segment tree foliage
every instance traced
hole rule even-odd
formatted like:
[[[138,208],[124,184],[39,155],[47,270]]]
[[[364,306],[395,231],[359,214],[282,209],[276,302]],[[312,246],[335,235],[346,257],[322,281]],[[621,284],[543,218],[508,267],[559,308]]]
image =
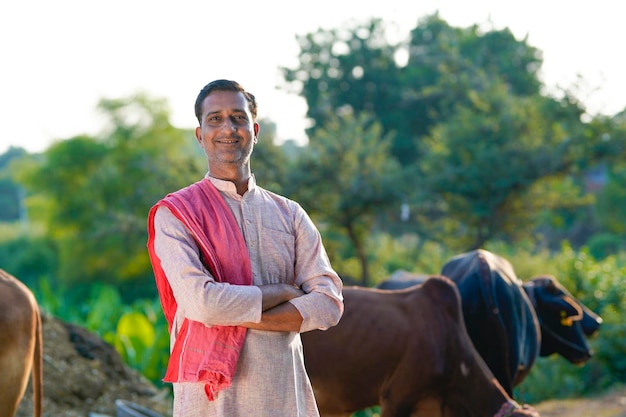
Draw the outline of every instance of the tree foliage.
[[[260,184],[265,188],[274,192],[281,194],[288,180],[289,161],[287,157],[279,146],[274,142],[276,135],[276,127],[274,123],[269,120],[259,120],[260,128],[259,139],[254,148],[254,153],[251,159],[251,169]]]
[[[362,111],[370,112],[382,125],[386,133],[393,131],[397,132],[391,148],[393,155],[404,165],[415,163],[419,155],[417,145],[422,136],[427,135],[432,127],[450,115],[456,107],[472,100],[472,95],[490,85],[493,80],[502,80],[514,95],[536,95],[541,87],[536,75],[541,65],[541,54],[525,41],[517,41],[508,29],[484,33],[475,25],[465,29],[451,27],[436,14],[420,20],[417,27],[411,31],[409,41],[397,44],[388,43],[384,21],[377,19],[343,30],[324,30],[298,37],[300,48],[300,65],[296,68],[282,68],[287,85],[304,96],[308,105],[308,115],[315,123],[312,132],[334,114],[348,107],[356,114]],[[408,56],[407,63],[401,61],[400,56]]]
[[[381,124],[384,134],[395,133],[390,148],[391,155],[417,179],[404,199],[411,202],[411,224],[403,224],[428,238],[454,244],[461,249],[475,248],[494,238],[519,239],[538,228],[546,210],[565,212],[587,210],[592,202],[582,187],[584,173],[600,161],[612,158],[625,142],[616,138],[604,139],[614,126],[604,121],[583,122],[585,108],[571,91],[565,90],[557,97],[546,95],[539,74],[542,63],[541,51],[528,44],[527,39],[517,40],[508,28],[498,30],[475,25],[465,28],[452,27],[436,13],[419,20],[406,41],[395,44],[389,43],[384,23],[377,19],[349,28],[317,31],[298,38],[301,50],[299,67],[283,69],[286,86],[304,95],[308,105],[308,115],[313,121],[311,143],[316,140],[315,132],[336,115],[366,111]],[[567,188],[569,199],[559,198],[557,192]],[[567,187],[560,186],[557,181],[567,181]]]
[[[611,167],[607,174],[607,183],[602,189],[597,197],[596,214],[601,225],[604,231],[623,237],[626,236],[626,213],[624,209],[626,202],[626,164],[621,164]]]
[[[368,282],[368,263],[365,245],[366,239],[371,232],[377,215],[380,211],[391,206],[398,206],[398,192],[397,184],[401,177],[400,167],[390,155],[391,135],[383,136],[382,126],[364,114],[357,116],[347,114],[330,120],[323,128],[318,129],[310,142],[308,152],[302,154],[298,161],[290,183],[293,188],[288,190],[299,202],[323,224],[329,224],[338,229],[348,238],[361,265],[361,280],[365,286]]]
[[[28,154],[24,149],[15,147],[10,147],[4,154],[0,155],[0,222],[11,222],[19,220],[23,218],[22,207],[22,198],[23,191],[20,186],[13,181],[11,170],[11,163],[24,157]]]
[[[299,56],[300,66],[294,69],[283,68],[284,77],[290,87],[299,93],[306,99],[308,107],[307,116],[316,123],[308,132],[311,138],[316,130],[323,127],[338,113],[347,112],[358,114],[365,112],[373,115],[385,127],[390,104],[395,107],[400,97],[400,72],[394,57],[397,48],[387,44],[384,22],[378,18],[371,21],[352,29],[342,30],[321,30],[297,38],[301,49]]]
[[[99,107],[109,119],[109,126],[99,138],[83,135],[57,142],[44,152],[42,161],[25,166],[21,177],[31,195],[46,196],[46,222],[49,233],[58,244],[60,250],[59,275],[68,282],[99,280],[124,282],[149,277],[151,272],[146,250],[146,219],[149,208],[162,196],[200,178],[204,172],[201,168],[199,155],[192,150],[195,141],[190,133],[173,127],[168,120],[168,111],[164,101],[149,98],[142,93],[129,98],[101,100]]]
[[[573,163],[571,144],[576,141],[569,136],[574,129],[563,125],[576,123],[576,117],[559,120],[547,118],[544,112],[546,99],[538,96],[526,97],[511,95],[504,84],[493,83],[490,88],[475,96],[471,103],[457,106],[456,113],[434,128],[430,137],[422,141],[423,153],[421,168],[423,173],[422,185],[430,192],[431,198],[442,200],[440,218],[450,226],[444,228],[450,242],[455,241],[462,248],[477,249],[493,238],[510,239],[516,237],[532,228],[536,215],[543,208],[557,206],[561,201],[550,197],[545,188],[537,187],[539,182],[568,173]]]
[[[599,191],[596,213],[598,220],[606,232],[614,233],[622,236],[626,235],[626,217],[623,209],[626,199],[626,110],[610,120],[601,120],[605,125],[610,123],[610,127],[606,127],[598,133],[602,136],[602,140],[597,142],[605,161],[607,160],[606,155],[610,155],[609,163],[605,162],[603,166],[607,175],[607,184]],[[610,163],[611,159],[615,162]]]

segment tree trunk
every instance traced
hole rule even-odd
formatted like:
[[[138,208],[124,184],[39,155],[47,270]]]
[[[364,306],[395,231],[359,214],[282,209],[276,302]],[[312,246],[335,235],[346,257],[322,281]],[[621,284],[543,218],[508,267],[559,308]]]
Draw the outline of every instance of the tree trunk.
[[[361,240],[356,232],[352,223],[348,223],[346,226],[349,238],[353,244],[356,254],[361,266],[361,286],[368,286],[369,282],[369,273],[368,262],[365,247],[365,243],[362,239]]]

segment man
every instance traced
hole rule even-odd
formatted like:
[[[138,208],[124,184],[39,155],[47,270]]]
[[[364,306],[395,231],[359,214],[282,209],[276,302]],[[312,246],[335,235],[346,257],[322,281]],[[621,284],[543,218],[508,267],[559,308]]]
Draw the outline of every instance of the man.
[[[250,158],[259,133],[256,98],[235,81],[217,80],[206,85],[197,96],[195,111],[200,125],[196,129],[196,138],[208,159],[208,172],[203,180],[165,197],[150,210],[148,247],[164,312],[170,326],[171,355],[164,381],[173,383],[174,397],[173,417],[261,417],[306,417],[319,415],[308,376],[305,371],[300,332],[328,328],[337,324],[343,312],[342,283],[330,264],[318,231],[305,211],[295,202],[259,187],[250,168]]]

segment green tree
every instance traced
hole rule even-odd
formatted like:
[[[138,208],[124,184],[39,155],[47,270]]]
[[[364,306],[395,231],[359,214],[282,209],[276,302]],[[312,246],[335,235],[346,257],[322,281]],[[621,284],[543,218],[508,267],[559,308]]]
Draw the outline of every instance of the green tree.
[[[551,187],[540,187],[548,180],[568,174],[575,165],[575,142],[570,135],[580,130],[573,125],[577,123],[581,110],[575,107],[569,115],[560,119],[544,115],[544,109],[552,104],[552,100],[538,96],[522,97],[510,95],[506,84],[495,82],[489,88],[475,93],[471,105],[457,106],[455,114],[432,130],[432,136],[422,142],[423,150],[421,184],[430,194],[430,198],[440,201],[439,223],[448,243],[465,250],[479,248],[492,238],[515,239],[533,229],[539,210],[565,204],[563,196],[549,192]]]
[[[4,154],[0,155],[0,222],[13,222],[21,219],[22,215],[22,205],[23,191],[19,185],[14,182],[10,166],[13,161],[17,161],[28,154],[24,149],[11,146]]]
[[[509,29],[496,30],[482,24],[462,28],[452,27],[436,13],[420,19],[406,41],[395,44],[389,42],[384,23],[379,18],[345,29],[322,30],[299,37],[300,61],[298,67],[282,69],[287,88],[302,94],[308,103],[308,116],[315,122],[309,132],[311,142],[316,139],[315,133],[337,114],[367,112],[383,126],[383,133],[396,132],[390,148],[391,153],[419,183],[406,197],[412,201],[411,222],[400,225],[418,231],[425,238],[454,242],[465,249],[475,247],[495,238],[514,239],[529,235],[541,221],[543,235],[551,234],[549,225],[559,223],[572,229],[558,231],[559,236],[572,237],[582,223],[589,223],[591,200],[582,187],[585,172],[600,162],[614,160],[623,153],[624,141],[616,134],[618,121],[589,116],[575,94],[576,84],[553,96],[546,95],[538,75],[542,64],[541,51],[528,44],[528,38],[517,40]],[[553,217],[545,214],[549,210],[558,210]],[[583,241],[589,236],[579,233],[578,239]],[[596,229],[587,227],[587,235]]]
[[[605,148],[604,152],[608,155],[603,164],[599,165],[601,173],[605,174],[596,198],[596,203],[594,209],[597,220],[602,233],[595,236],[589,244],[591,253],[600,258],[616,253],[626,248],[626,217],[623,208],[626,203],[626,163],[624,163],[624,154],[626,150],[626,109],[611,119],[601,121],[612,126],[605,130],[598,145]]]
[[[294,196],[323,225],[328,225],[344,234],[349,240],[361,266],[361,281],[363,285],[369,285],[368,258],[365,243],[375,223],[376,217],[379,212],[390,206],[399,207],[399,192],[397,184],[402,175],[399,165],[390,154],[392,135],[383,135],[381,125],[365,115],[355,116],[348,114],[329,120],[323,128],[318,129],[309,144],[307,151],[302,153],[297,162],[297,168],[291,175],[289,194]]]
[[[400,79],[400,69],[395,61],[396,46],[388,44],[384,22],[379,18],[352,28],[323,30],[297,37],[300,48],[299,58],[300,62],[296,69],[282,68],[287,88],[300,94],[305,98],[308,106],[307,115],[314,123],[313,127],[307,130],[309,137],[313,137],[315,131],[324,127],[337,113],[348,112],[355,114],[366,112],[373,115],[391,132],[386,123],[389,114],[403,110],[398,108],[401,90]],[[394,153],[398,156],[403,156],[402,152]],[[396,146],[394,141],[392,148]]]
[[[142,282],[152,274],[145,246],[146,240],[146,219],[149,208],[162,196],[200,178],[204,172],[200,164],[202,160],[192,134],[170,125],[168,109],[164,100],[153,99],[142,93],[128,98],[100,100],[99,107],[110,121],[101,136],[93,137],[84,135],[57,142],[44,152],[42,161],[25,166],[21,178],[32,196],[45,196],[47,207],[45,222],[49,234],[58,244],[60,254],[58,275],[65,282],[87,282],[95,280],[133,284],[141,291]]]
[[[603,123],[604,129],[595,134],[601,136],[601,140],[597,141],[597,148],[601,148],[601,152],[605,162],[602,166],[606,167],[606,184],[600,190],[597,197],[596,212],[599,222],[605,232],[622,236],[626,235],[626,217],[623,208],[626,203],[626,165],[624,157],[626,152],[626,110],[609,119],[597,120],[598,124]]]
[[[277,193],[282,194],[287,181],[287,176],[289,168],[289,162],[281,147],[275,144],[276,130],[275,124],[269,120],[259,120],[260,128],[259,140],[254,149],[254,155],[252,156],[251,169],[260,185],[267,189]]]
[[[626,213],[624,210],[626,203],[626,164],[621,163],[610,167],[607,171],[607,181],[604,187],[600,191],[597,198],[596,210],[600,223],[605,231],[621,235],[626,235]]]
[[[436,125],[452,114],[457,105],[471,102],[473,93],[488,86],[494,78],[505,83],[513,95],[538,95],[541,84],[536,76],[542,63],[539,51],[527,44],[526,40],[517,41],[508,29],[484,31],[477,25],[466,28],[453,28],[435,14],[419,21],[417,27],[411,31],[408,41],[390,45],[384,23],[378,18],[345,30],[321,30],[298,38],[301,50],[299,67],[282,69],[287,86],[305,97],[308,107],[308,115],[315,123],[309,134],[322,125],[334,114],[348,108],[356,114],[365,111],[372,114],[382,124],[385,133],[393,131],[397,132],[391,147],[392,154],[404,165],[414,164],[419,156],[417,144]],[[400,59],[402,55],[408,56],[407,63]]]

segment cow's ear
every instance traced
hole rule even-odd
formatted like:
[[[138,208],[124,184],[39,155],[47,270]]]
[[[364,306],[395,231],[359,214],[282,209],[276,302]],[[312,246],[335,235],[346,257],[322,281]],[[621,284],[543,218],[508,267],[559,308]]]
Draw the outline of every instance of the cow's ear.
[[[554,295],[561,294],[562,292],[560,288],[558,283],[554,277],[550,276],[547,276],[543,279],[545,279],[545,287],[546,289],[549,293]]]

